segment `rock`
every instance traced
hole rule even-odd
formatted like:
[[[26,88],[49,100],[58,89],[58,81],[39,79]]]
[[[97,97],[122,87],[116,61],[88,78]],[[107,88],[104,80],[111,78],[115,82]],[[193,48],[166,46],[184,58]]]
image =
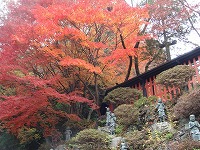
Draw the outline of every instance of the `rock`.
[[[106,127],[98,127],[98,130],[104,132],[108,133],[109,135],[110,131],[108,126],[104,126]]]
[[[170,124],[167,122],[159,122],[161,123],[156,123],[152,125],[152,128],[154,132],[155,130],[161,132],[168,132],[166,131],[170,132],[173,132],[174,129],[172,128],[171,124]]]
[[[55,150],[66,150],[66,149],[65,145],[59,145],[58,148],[57,146]]]
[[[111,148],[117,148],[117,146],[121,143],[122,137],[113,137],[111,144]]]

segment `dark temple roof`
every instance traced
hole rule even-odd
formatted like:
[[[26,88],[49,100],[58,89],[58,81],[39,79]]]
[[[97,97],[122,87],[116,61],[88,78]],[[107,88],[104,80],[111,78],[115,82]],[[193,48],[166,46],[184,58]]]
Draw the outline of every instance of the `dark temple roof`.
[[[107,94],[107,93],[119,87],[130,87],[138,83],[140,83],[145,80],[150,78],[151,77],[155,76],[163,71],[164,71],[173,67],[177,65],[179,65],[188,62],[190,59],[192,63],[192,61],[195,57],[196,61],[197,59],[200,54],[200,47],[198,47],[193,50],[189,52],[179,56],[176,58],[161,65],[146,72],[126,81],[115,86],[107,89],[106,92],[106,96]]]

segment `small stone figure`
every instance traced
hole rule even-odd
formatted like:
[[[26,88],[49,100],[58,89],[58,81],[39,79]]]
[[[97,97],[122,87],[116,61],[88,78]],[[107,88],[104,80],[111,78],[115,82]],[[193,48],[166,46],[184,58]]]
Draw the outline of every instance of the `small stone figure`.
[[[128,150],[128,148],[125,143],[121,143],[121,145],[120,150]]]
[[[107,107],[106,108],[106,126],[109,126],[110,125],[111,113],[110,109]]]
[[[128,148],[127,143],[126,145],[124,138],[121,143],[120,150],[128,150]]]
[[[162,101],[160,97],[158,100],[158,104],[157,104],[156,108],[158,112],[158,117],[160,121],[160,122],[164,122],[165,120],[166,115],[165,114],[165,106]]]
[[[196,141],[200,141],[200,132],[199,131],[200,125],[198,121],[195,121],[195,115],[190,115],[189,127],[191,135],[192,135],[192,139]]]
[[[72,132],[69,127],[67,127],[65,133],[65,141],[67,141],[71,139],[71,136]]]
[[[116,120],[115,114],[113,113],[111,113],[110,124],[109,128],[110,130],[110,134],[113,135],[115,134]]]

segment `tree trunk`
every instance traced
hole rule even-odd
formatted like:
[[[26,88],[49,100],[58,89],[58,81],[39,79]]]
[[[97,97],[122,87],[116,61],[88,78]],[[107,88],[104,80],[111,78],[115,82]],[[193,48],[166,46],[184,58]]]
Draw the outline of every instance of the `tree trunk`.
[[[88,121],[92,118],[91,117],[93,111],[94,110],[90,109],[87,117],[87,121]]]
[[[139,66],[138,57],[136,56],[134,56],[134,60],[135,68],[136,76],[140,75]]]
[[[129,78],[131,71],[133,61],[132,60],[132,56],[129,56],[129,64],[126,76],[125,80],[126,82]]]
[[[99,91],[98,87],[97,78],[98,78],[96,73],[94,73],[94,77],[95,89],[95,101],[98,106],[99,104]]]
[[[163,32],[164,38],[165,48],[166,52],[165,50],[166,56],[166,60],[169,61],[171,60],[170,49],[170,45],[168,44],[168,40],[167,35],[165,29]]]
[[[138,56],[136,55],[134,56],[134,60],[135,68],[136,76],[140,75],[139,66]],[[134,47],[134,48],[138,48],[139,47],[139,43],[141,42],[137,42]]]
[[[132,64],[132,56],[129,56],[129,64],[126,76],[124,81],[127,81],[129,78],[131,72]],[[123,38],[122,34],[120,34],[120,38],[123,48],[126,49],[125,43]]]

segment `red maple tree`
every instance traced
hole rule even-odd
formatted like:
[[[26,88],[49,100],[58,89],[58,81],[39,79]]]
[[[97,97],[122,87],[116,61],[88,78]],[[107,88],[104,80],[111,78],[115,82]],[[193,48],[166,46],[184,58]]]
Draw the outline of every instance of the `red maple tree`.
[[[0,108],[1,112],[0,117],[2,127],[7,129],[13,133],[17,134],[20,129],[24,127],[32,127],[42,129],[45,136],[49,135],[59,121],[71,119],[79,120],[80,110],[77,104],[87,104],[93,109],[97,109],[99,102],[99,86],[103,81],[102,77],[108,76],[115,72],[109,72],[112,68],[109,62],[118,59],[122,61],[135,54],[133,46],[138,40],[143,40],[148,36],[138,36],[139,29],[145,23],[144,18],[148,17],[146,8],[133,8],[129,6],[123,1],[119,0],[115,2],[107,0],[89,0],[74,2],[75,1],[50,0],[46,1],[42,0],[29,1],[31,0],[21,0],[16,4],[9,3],[9,12],[6,19],[0,27],[0,41],[1,45],[0,60],[0,84],[5,90],[12,89],[13,93],[6,94],[3,91],[1,95]],[[57,107],[58,103],[64,105],[67,110],[62,110]],[[95,93],[90,89],[88,85],[94,85]],[[126,42],[126,49],[122,46]],[[120,38],[123,36],[123,44]]]

